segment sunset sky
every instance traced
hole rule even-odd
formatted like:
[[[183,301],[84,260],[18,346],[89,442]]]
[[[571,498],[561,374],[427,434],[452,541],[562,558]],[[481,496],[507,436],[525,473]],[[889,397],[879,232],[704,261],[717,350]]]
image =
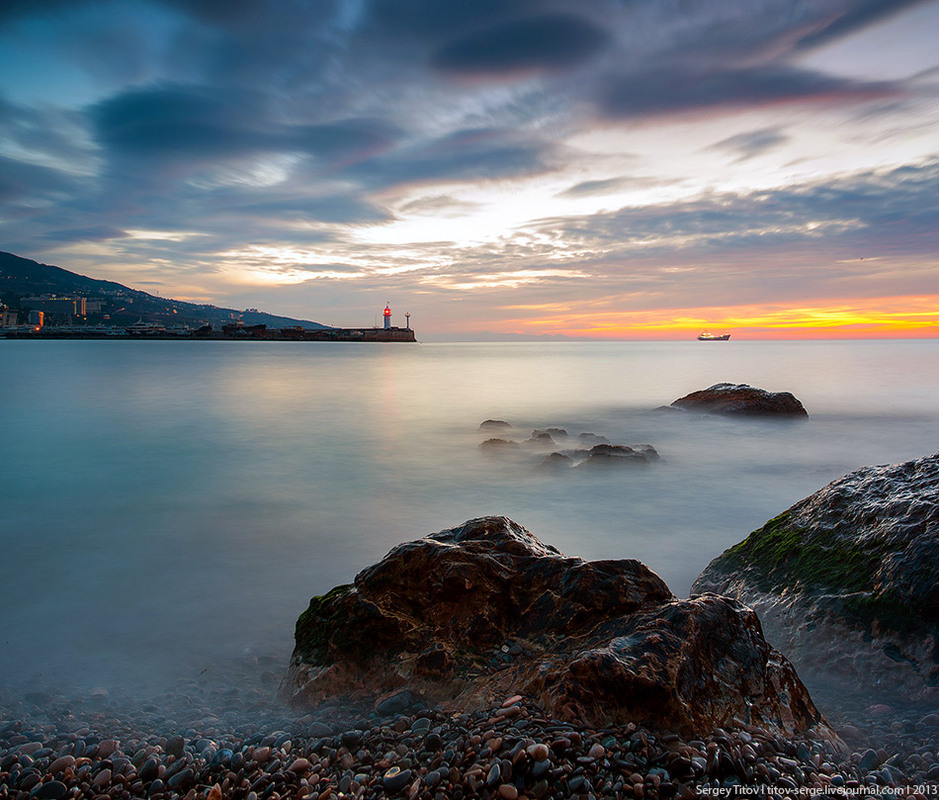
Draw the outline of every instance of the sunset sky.
[[[371,325],[387,301],[427,339],[505,334],[684,339],[706,329],[743,338],[937,336],[939,328],[939,2],[900,0],[177,0],[9,0],[0,5],[0,249],[169,297],[283,314],[335,325]]]

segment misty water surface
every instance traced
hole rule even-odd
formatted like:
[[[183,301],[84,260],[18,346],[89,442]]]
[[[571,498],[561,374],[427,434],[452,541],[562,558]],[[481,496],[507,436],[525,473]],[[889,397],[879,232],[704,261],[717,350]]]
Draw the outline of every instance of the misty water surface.
[[[249,651],[289,655],[294,621],[311,596],[347,581],[398,543],[487,514],[505,514],[568,554],[589,558],[638,558],[657,571],[680,596],[710,559],[776,514],[836,477],[863,465],[906,460],[939,451],[939,341],[841,342],[438,344],[411,345],[229,342],[9,342],[1,342],[3,443],[0,673],[7,681],[84,685],[159,685]],[[479,450],[478,424],[487,417],[508,420],[522,439],[535,427],[563,427],[574,435],[588,430],[623,444],[652,443],[664,462],[647,470],[600,474],[539,475],[525,462],[487,458]],[[811,412],[807,422],[741,421],[653,411],[678,397],[723,380],[794,392]]]

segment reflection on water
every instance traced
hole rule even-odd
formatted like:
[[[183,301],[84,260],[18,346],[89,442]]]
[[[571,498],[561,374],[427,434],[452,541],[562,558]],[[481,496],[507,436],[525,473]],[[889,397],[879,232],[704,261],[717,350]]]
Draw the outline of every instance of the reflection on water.
[[[400,542],[486,514],[506,514],[567,553],[588,558],[640,558],[682,595],[710,559],[798,499],[857,466],[910,459],[937,450],[939,347],[936,342],[828,343],[629,343],[390,345],[198,342],[7,342],[0,349],[6,382],[0,405],[4,425],[0,658],[1,674],[93,685],[173,678],[250,649],[289,653],[294,620],[311,596],[348,579]],[[664,462],[638,471],[544,475],[532,469],[539,459],[491,458],[480,452],[479,422],[494,417],[513,423],[512,438],[523,439],[536,427],[562,427],[574,436],[587,430],[623,444],[651,443]],[[653,411],[680,396],[723,380],[794,392],[810,410],[810,420],[797,422],[738,421]]]

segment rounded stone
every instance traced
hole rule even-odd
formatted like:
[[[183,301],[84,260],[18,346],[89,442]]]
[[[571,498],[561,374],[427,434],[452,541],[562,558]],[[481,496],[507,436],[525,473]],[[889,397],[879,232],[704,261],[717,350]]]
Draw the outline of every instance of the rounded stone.
[[[140,769],[138,775],[141,780],[145,782],[149,782],[155,780],[159,774],[159,761],[155,758],[149,757]]]
[[[402,770],[398,767],[392,767],[385,772],[382,778],[382,785],[386,792],[393,794],[399,792],[410,783],[412,774],[411,769],[406,769]]]
[[[65,755],[53,761],[48,770],[50,774],[54,775],[66,769],[75,765],[76,759],[70,755]]]
[[[31,798],[35,798],[35,800],[58,800],[65,797],[68,792],[68,788],[62,781],[54,780],[43,784],[39,784],[30,794]]]
[[[181,736],[177,735],[169,738],[166,743],[165,748],[165,752],[169,755],[179,758],[183,755],[185,747],[185,739]]]

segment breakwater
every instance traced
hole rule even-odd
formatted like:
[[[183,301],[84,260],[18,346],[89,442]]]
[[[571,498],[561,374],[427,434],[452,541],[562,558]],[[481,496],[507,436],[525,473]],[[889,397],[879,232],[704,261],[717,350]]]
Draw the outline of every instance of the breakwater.
[[[315,341],[368,342],[417,342],[415,332],[409,328],[327,328],[317,329],[295,328],[269,329],[264,326],[244,327],[239,326],[228,329],[202,329],[190,330],[156,329],[134,330],[122,328],[111,328],[107,329],[75,326],[67,328],[17,329],[0,330],[0,338],[24,340],[112,340],[209,341],[228,340],[251,341]]]

